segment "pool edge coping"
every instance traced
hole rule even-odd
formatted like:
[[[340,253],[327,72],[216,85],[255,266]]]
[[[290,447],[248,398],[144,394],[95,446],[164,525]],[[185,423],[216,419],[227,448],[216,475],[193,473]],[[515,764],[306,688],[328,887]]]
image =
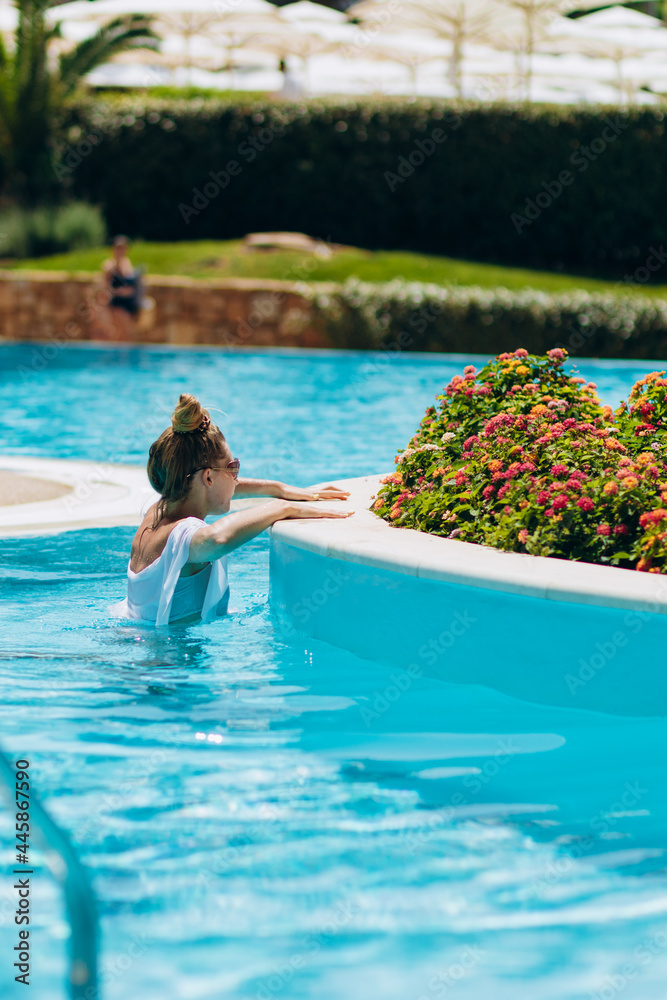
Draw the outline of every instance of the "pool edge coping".
[[[278,521],[268,531],[272,540],[328,557],[417,578],[553,601],[616,608],[667,615],[667,579],[661,574],[645,574],[616,567],[501,551],[493,548],[436,536],[406,528],[393,527],[367,509],[380,484],[380,474],[336,481],[336,485],[351,491],[351,497],[340,509],[355,509],[355,517],[343,520],[313,519]],[[328,501],[327,506],[334,507],[338,502]]]

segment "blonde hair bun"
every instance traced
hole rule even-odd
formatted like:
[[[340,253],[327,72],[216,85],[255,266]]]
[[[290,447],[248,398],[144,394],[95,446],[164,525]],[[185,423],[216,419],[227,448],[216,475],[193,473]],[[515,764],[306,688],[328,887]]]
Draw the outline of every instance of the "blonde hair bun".
[[[195,396],[184,392],[179,396],[179,401],[172,416],[172,428],[174,433],[184,434],[207,430],[210,425],[210,415],[201,405]]]

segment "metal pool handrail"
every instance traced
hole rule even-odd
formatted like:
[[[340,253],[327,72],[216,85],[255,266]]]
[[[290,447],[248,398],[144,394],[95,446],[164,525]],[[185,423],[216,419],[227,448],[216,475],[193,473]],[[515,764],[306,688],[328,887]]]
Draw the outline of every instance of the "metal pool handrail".
[[[45,845],[57,856],[55,863],[49,861],[49,866],[57,879],[63,883],[67,917],[70,926],[69,993],[71,1000],[100,1000],[101,995],[97,983],[97,962],[98,928],[97,907],[87,874],[66,834],[57,826],[36,798],[31,788],[30,799],[30,813],[31,825],[41,836]],[[5,785],[13,802],[15,793],[15,772],[7,756],[0,750],[0,785]]]

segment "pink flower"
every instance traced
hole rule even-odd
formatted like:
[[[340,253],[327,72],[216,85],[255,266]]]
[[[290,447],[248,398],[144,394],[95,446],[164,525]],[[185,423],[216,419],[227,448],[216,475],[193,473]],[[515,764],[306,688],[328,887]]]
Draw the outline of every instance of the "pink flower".
[[[582,496],[575,504],[583,511],[589,511],[594,509],[595,505],[594,501],[590,497]]]
[[[602,523],[597,527],[596,532],[599,535],[607,537],[611,534],[611,530],[610,525],[606,523]]]
[[[520,348],[516,350],[515,349],[514,355],[518,358],[523,358],[528,357],[528,352],[526,349]]]
[[[506,484],[498,490],[498,499],[502,500],[510,488],[510,484]]]
[[[554,499],[552,507],[557,510],[567,507],[569,500],[566,494],[560,494]]]
[[[527,541],[529,534],[528,529],[521,529],[518,534],[519,541],[523,544]]]
[[[536,502],[543,505],[548,503],[550,499],[550,496],[548,492],[544,490],[542,490],[537,493],[536,498]]]
[[[639,519],[640,526],[644,527],[648,524],[657,524],[661,521],[667,518],[667,510],[659,508],[642,514]]]
[[[558,348],[554,348],[547,352],[548,357],[553,361],[564,361],[567,356],[567,352],[565,350]]]
[[[489,485],[484,488],[483,493],[483,497],[486,499],[493,495],[494,491],[494,487],[491,485]]]
[[[619,535],[628,535],[628,529],[625,524],[617,524],[613,530],[614,534]]]
[[[564,476],[568,474],[568,467],[562,464],[555,464],[551,469],[551,474],[557,477]]]

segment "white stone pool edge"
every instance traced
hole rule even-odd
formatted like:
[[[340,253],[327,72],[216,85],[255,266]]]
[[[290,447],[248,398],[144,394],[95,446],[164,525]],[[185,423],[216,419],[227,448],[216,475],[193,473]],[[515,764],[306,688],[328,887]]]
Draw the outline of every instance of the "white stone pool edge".
[[[382,476],[376,475],[338,481],[338,485],[351,491],[350,502],[326,502],[329,507],[356,512],[348,519],[308,519],[277,522],[270,530],[272,537],[286,544],[328,557],[424,579],[439,580],[466,586],[557,601],[667,614],[667,578],[661,575],[498,551],[490,548],[390,526],[368,510]],[[0,470],[57,482],[70,487],[71,492],[55,499],[0,507],[0,537],[47,534],[91,528],[138,525],[143,511],[156,499],[143,467],[16,456],[0,456]],[[231,509],[240,509],[263,501],[254,499],[233,501]]]
[[[97,462],[75,461],[18,456],[0,456],[0,473],[13,473],[51,481],[69,487],[69,492],[54,499],[0,506],[0,537],[52,534],[70,530],[122,526],[138,526],[145,510],[158,498],[148,483],[145,467]],[[254,499],[234,500],[231,509],[239,509],[260,502]]]
[[[500,551],[484,546],[442,538],[409,529],[394,528],[368,510],[379,487],[381,475],[336,481],[338,485],[351,491],[350,502],[329,502],[327,506],[356,510],[354,516],[344,520],[320,519],[277,522],[270,530],[272,538],[289,545],[328,557],[415,577],[555,601],[667,614],[667,577],[657,574],[646,574],[619,568]]]

